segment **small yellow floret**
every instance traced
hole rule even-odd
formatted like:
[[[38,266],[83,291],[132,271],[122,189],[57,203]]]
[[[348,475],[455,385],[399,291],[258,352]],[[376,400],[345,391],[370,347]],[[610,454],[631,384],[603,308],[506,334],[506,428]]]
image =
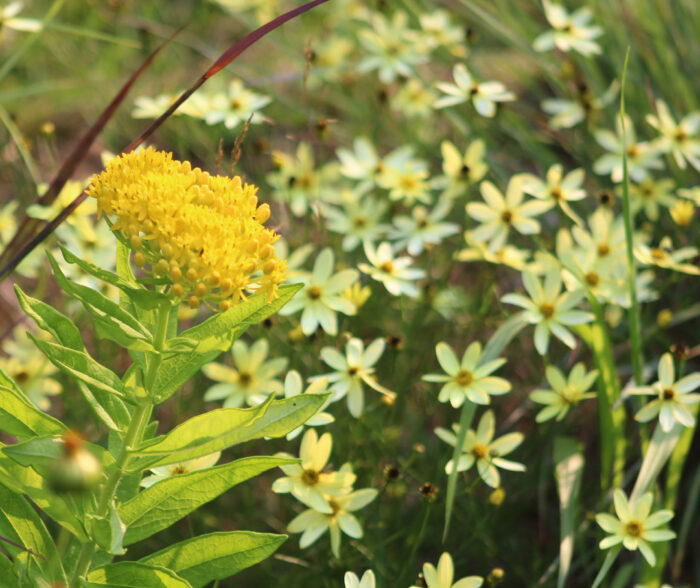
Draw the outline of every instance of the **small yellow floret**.
[[[123,235],[133,248],[141,250],[134,257],[138,266],[151,265],[150,271],[162,276],[171,276],[179,285],[177,297],[192,295],[189,304],[199,306],[201,299],[223,308],[245,298],[245,289],[265,294],[271,299],[275,296],[279,285],[285,279],[286,262],[276,257],[272,244],[278,239],[278,234],[262,225],[270,216],[269,205],[258,203],[256,187],[242,182],[240,177],[213,176],[186,162],[175,161],[171,154],[150,148],[117,156],[108,163],[104,172],[93,177],[87,194],[97,199],[98,213],[110,216],[114,221],[112,230]]]

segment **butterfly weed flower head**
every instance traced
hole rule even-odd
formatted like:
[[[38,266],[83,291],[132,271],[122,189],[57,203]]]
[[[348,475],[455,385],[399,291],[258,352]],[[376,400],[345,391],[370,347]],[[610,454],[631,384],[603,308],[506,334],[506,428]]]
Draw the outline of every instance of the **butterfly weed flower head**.
[[[254,290],[272,299],[285,277],[286,263],[275,255],[273,244],[279,236],[262,224],[271,216],[268,204],[258,204],[255,186],[242,183],[240,177],[213,176],[187,162],[174,161],[172,154],[149,148],[124,154],[107,163],[105,171],[93,178],[87,194],[97,199],[98,213],[114,218],[112,229],[134,249],[134,262],[145,270],[172,283],[171,292],[179,301],[187,297],[191,306],[197,307],[201,301],[218,304],[220,310],[225,310],[246,297],[246,291]]]

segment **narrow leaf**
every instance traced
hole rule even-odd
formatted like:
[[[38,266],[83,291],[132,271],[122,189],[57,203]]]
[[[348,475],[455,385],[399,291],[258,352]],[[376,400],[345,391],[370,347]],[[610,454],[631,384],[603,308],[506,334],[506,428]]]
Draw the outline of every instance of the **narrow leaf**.
[[[286,535],[267,534],[244,531],[236,531],[225,533],[215,533],[204,535],[178,543],[140,560],[151,565],[159,565],[175,571],[179,576],[188,580],[193,588],[200,588],[212,581],[227,578],[265,559],[274,553],[286,539]]]
[[[7,378],[6,374],[0,370],[0,428],[3,432],[16,437],[20,441],[37,436],[59,434],[65,431],[66,427],[59,421],[38,409],[14,386],[10,387],[2,384]]]
[[[249,409],[216,409],[194,417],[174,428],[171,432],[138,450],[135,454],[158,458],[147,467],[162,466],[199,457],[213,453],[243,442],[262,437],[281,437],[305,422],[322,406],[328,395],[314,394],[307,394],[280,400],[273,400]]]
[[[144,539],[169,526],[234,486],[271,468],[295,462],[298,460],[265,456],[244,458],[227,464],[166,478],[145,489],[131,500],[120,506],[119,511],[122,520],[128,527],[124,541],[125,546]]]
[[[21,496],[11,491],[4,485],[0,484],[0,534],[25,548],[21,549],[4,542],[2,548],[16,559],[29,561],[30,571],[35,565],[44,575],[51,576],[53,572],[58,576],[54,579],[66,582],[65,574],[62,568],[57,550],[44,524],[29,503]],[[38,555],[31,555],[28,551]]]
[[[99,567],[90,571],[87,582],[83,586],[99,588],[192,588],[191,584],[170,570],[159,566],[136,562],[118,562]]]
[[[562,437],[555,437],[554,445],[555,476],[560,505],[560,560],[557,587],[563,588],[570,569],[574,546],[574,518],[576,502],[580,488],[584,464],[584,457],[581,444],[572,438]]]

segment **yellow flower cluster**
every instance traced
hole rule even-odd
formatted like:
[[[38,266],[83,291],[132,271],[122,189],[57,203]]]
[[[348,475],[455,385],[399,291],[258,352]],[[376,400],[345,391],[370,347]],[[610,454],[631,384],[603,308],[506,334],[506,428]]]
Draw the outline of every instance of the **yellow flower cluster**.
[[[252,289],[273,298],[286,273],[286,261],[276,257],[273,244],[279,237],[274,231],[263,226],[270,216],[269,204],[258,205],[257,187],[242,183],[240,177],[213,176],[187,162],[174,161],[171,154],[150,148],[125,154],[111,160],[102,173],[93,177],[87,194],[97,199],[99,213],[115,218],[112,231],[119,231],[134,251],[134,264],[172,282],[171,292],[179,301],[187,298],[191,307],[198,307],[201,301],[218,304],[220,310],[225,310],[245,297],[245,289]]]

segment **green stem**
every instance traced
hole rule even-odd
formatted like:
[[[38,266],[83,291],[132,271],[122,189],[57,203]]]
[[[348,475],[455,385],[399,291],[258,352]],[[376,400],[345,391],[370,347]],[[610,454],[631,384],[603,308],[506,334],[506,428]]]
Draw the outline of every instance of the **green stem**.
[[[458,473],[457,468],[459,458],[462,452],[467,431],[470,425],[476,409],[476,405],[469,400],[465,400],[460,417],[459,429],[452,458],[453,469],[449,475],[446,496],[446,503],[445,522],[442,541],[444,544],[448,534],[450,521],[452,513],[456,490],[456,486]]]
[[[633,250],[633,228],[629,194],[629,183],[627,163],[627,154],[624,148],[622,152],[623,174],[622,190],[623,194],[623,213],[626,243],[626,248],[628,272],[628,285],[630,296],[630,336],[632,351],[632,360],[635,383],[638,387],[642,385],[643,361],[641,338],[641,323],[639,306],[637,301],[636,286],[636,271]],[[620,112],[622,131],[622,143],[626,145],[625,106],[624,100],[625,84],[629,55],[628,47],[625,59],[621,83]]]
[[[152,398],[149,396],[137,405],[126,433],[114,467],[102,489],[95,514],[99,519],[107,515],[116,490],[124,474],[131,453],[141,440],[144,431],[150,420],[154,404]],[[150,358],[145,379],[145,386],[148,393],[151,389],[162,361],[162,351],[165,345],[170,307],[169,303],[163,303],[158,311],[154,344],[155,351]],[[76,588],[80,585],[79,581],[88,573],[97,544],[93,541],[88,541],[82,546],[75,569],[69,584],[72,588]]]
[[[620,384],[616,373],[612,350],[603,314],[603,309],[592,294],[589,301],[595,316],[595,321],[591,326],[583,325],[577,331],[593,351],[595,363],[600,375],[598,382],[598,407],[601,442],[601,488],[606,491],[610,486],[617,487],[621,485],[625,463],[625,438],[624,434],[625,420],[624,408],[621,404],[615,408],[620,399]]]

